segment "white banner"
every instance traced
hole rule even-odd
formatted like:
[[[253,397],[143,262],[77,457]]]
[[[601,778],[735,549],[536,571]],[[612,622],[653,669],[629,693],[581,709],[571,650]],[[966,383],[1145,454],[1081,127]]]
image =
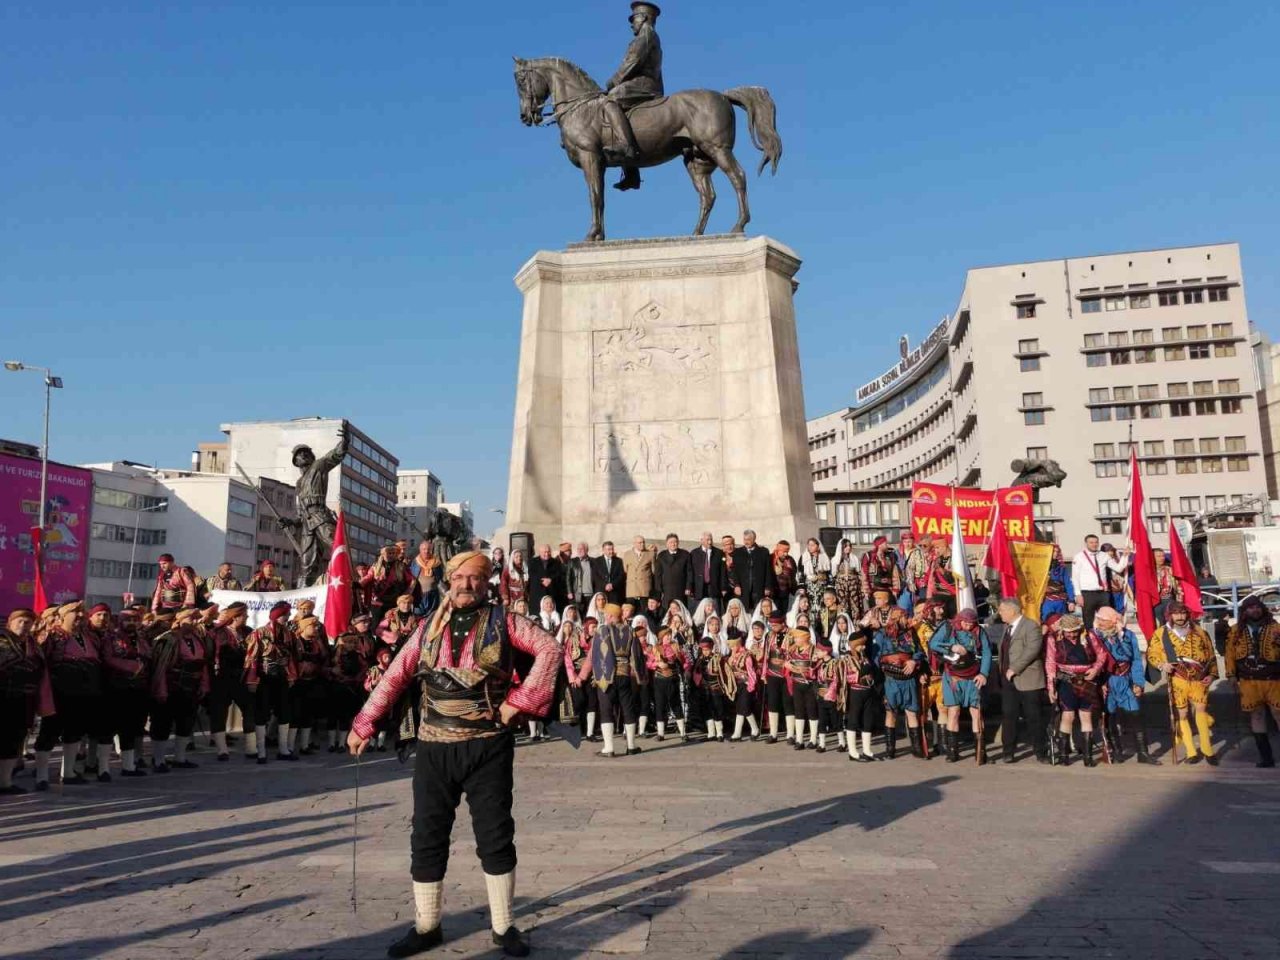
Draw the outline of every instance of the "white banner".
[[[232,603],[239,602],[245,603],[248,609],[248,626],[253,629],[267,624],[269,611],[275,604],[282,601],[287,602],[296,609],[297,604],[303,600],[312,600],[315,604],[314,615],[323,621],[327,588],[324,584],[306,588],[280,592],[260,592],[216,590],[210,592],[210,600],[222,609]]]

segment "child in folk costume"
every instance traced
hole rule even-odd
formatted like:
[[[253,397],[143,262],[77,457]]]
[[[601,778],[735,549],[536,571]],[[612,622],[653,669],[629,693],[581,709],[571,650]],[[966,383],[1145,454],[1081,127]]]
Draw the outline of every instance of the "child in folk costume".
[[[921,678],[922,690],[922,726],[931,719],[931,714],[936,711],[936,717],[932,717],[934,724],[934,752],[941,754],[944,749],[942,730],[945,725],[945,705],[943,699],[942,659],[931,649],[930,642],[933,635],[944,623],[945,606],[934,601],[924,600],[917,606],[916,615],[911,621],[921,647],[926,651],[927,678]],[[922,736],[928,735],[922,729]]]
[[[959,718],[961,709],[968,709],[974,729],[977,760],[980,765],[985,762],[982,728],[981,693],[992,665],[992,647],[984,628],[979,625],[976,610],[966,607],[952,620],[945,623],[931,635],[930,649],[938,654],[942,662],[944,703],[947,709],[947,762],[959,762]]]
[[[693,679],[695,686],[701,690],[704,698],[706,722],[706,741],[725,742],[724,719],[728,711],[726,691],[726,672],[724,662],[725,658],[716,651],[716,640],[707,634],[699,642],[700,651],[693,665]]]
[[[386,612],[377,628],[378,638],[393,649],[397,653],[417,627],[420,619],[413,611],[414,599],[412,593],[404,593],[396,598],[394,607]]]
[[[886,755],[889,760],[897,757],[897,713],[901,710],[906,716],[910,748],[913,756],[923,759],[922,729],[919,722],[920,704],[920,690],[919,679],[925,670],[926,654],[909,622],[906,611],[896,606],[890,609],[887,624],[874,636],[877,664],[884,676],[886,715],[885,719]]]
[[[681,742],[687,741],[686,720],[681,699],[681,679],[690,669],[689,661],[679,641],[679,637],[666,625],[659,629],[656,644],[648,649],[647,657],[654,695],[656,724],[656,739],[660,742],[665,740],[667,714],[674,715]]]
[[[794,708],[796,737],[795,749],[802,750],[806,747],[816,750],[817,745],[819,721],[817,681],[814,664],[816,654],[811,635],[807,628],[795,628],[790,631],[791,644],[786,655],[785,670]],[[807,745],[805,738],[806,723],[809,737]]]
[[[733,705],[735,716],[734,732],[729,741],[736,743],[742,740],[744,722],[750,726],[752,741],[758,740],[760,733],[759,725],[754,715],[755,692],[758,684],[758,677],[754,659],[743,644],[742,639],[735,636],[729,640],[730,650],[725,662],[726,678],[726,696]]]
[[[816,642],[814,667],[818,690],[819,726],[817,752],[826,753],[828,735],[836,735],[839,749],[844,750],[845,738],[840,704],[842,683],[838,663],[832,654],[832,645],[829,639],[819,638]]]
[[[566,695],[569,701],[569,710],[582,726],[586,739],[596,743],[598,736],[595,732],[598,709],[597,689],[583,677],[590,674],[590,652],[592,640],[597,624],[597,619],[593,616],[583,619],[580,629],[576,624],[562,624],[561,640],[566,680]],[[566,636],[566,632],[571,632],[571,636]],[[565,712],[562,708],[562,719]]]
[[[329,752],[334,753],[343,751],[352,721],[364,703],[364,681],[373,662],[373,639],[370,632],[371,618],[368,613],[355,613],[350,622],[350,629],[337,638],[332,649],[329,667]]]
[[[1106,663],[1106,648],[1085,630],[1083,620],[1077,615],[1069,614],[1059,619],[1056,625],[1056,635],[1051,634],[1046,643],[1046,674],[1050,701],[1061,706],[1061,718],[1058,732],[1060,764],[1066,766],[1075,718],[1079,715],[1083,743],[1081,751],[1086,767],[1094,767],[1093,712],[1102,704],[1098,682]]]
[[[1212,729],[1213,719],[1208,710],[1208,690],[1218,675],[1217,659],[1212,640],[1206,631],[1191,620],[1188,607],[1175,600],[1167,606],[1168,621],[1155,631],[1148,645],[1147,656],[1149,662],[1169,678],[1169,692],[1178,715],[1180,735],[1187,753],[1187,763],[1196,764],[1202,757],[1210,766],[1217,766],[1219,761],[1212,743]],[[1199,753],[1192,735],[1191,719],[1193,714],[1200,741]],[[1096,625],[1107,607],[1094,616]]]
[[[369,668],[365,678],[364,687],[367,693],[372,694],[379,684],[389,669],[392,661],[392,652],[390,647],[383,645],[377,649],[375,664]],[[386,727],[385,722],[379,724],[376,741],[376,750],[381,752],[386,750]]]
[[[856,634],[851,638],[849,651],[835,661],[841,685],[841,708],[844,717],[845,737],[849,758],[852,762],[870,762],[876,759],[872,747],[872,739],[877,713],[877,675],[873,658],[868,652],[868,641],[865,634]]]

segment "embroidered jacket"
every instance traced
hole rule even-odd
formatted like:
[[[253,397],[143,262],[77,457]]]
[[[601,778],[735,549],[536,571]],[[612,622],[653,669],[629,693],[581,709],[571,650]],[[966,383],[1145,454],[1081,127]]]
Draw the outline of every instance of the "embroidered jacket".
[[[1217,678],[1218,674],[1217,658],[1211,637],[1202,627],[1190,623],[1186,636],[1180,637],[1166,624],[1157,629],[1148,644],[1147,659],[1152,666],[1161,667],[1170,660],[1165,642],[1172,646],[1174,669],[1190,670],[1192,679]]]
[[[1226,675],[1230,678],[1246,680],[1259,679],[1280,679],[1280,624],[1268,618],[1258,625],[1257,631],[1251,631],[1248,622],[1243,620],[1231,628],[1228,634],[1225,651]]]
[[[35,715],[48,716],[55,712],[51,685],[43,651],[37,642],[33,631],[21,638],[0,625],[0,693],[6,700],[26,698],[26,721],[28,725]]]
[[[246,643],[244,681],[250,690],[255,690],[263,677],[276,676],[284,678],[291,686],[298,677],[297,666],[293,653],[290,632],[285,624],[277,622],[267,624],[254,630],[249,636]]]

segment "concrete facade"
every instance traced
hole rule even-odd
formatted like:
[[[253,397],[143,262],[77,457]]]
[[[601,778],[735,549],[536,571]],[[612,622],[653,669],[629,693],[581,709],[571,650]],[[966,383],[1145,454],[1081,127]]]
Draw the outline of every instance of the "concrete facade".
[[[397,533],[399,537],[413,542],[422,538],[436,512],[443,494],[443,489],[439,478],[427,469],[415,469],[397,471]]]
[[[959,304],[947,323],[945,350],[855,407],[837,413],[849,422],[844,455],[849,469],[815,481],[850,493],[850,505],[880,491],[907,489],[913,479],[992,488],[1012,480],[1012,459],[1056,459],[1069,474],[1064,487],[1043,492],[1037,522],[1071,549],[1090,531],[1123,541],[1130,427],[1142,466],[1153,543],[1167,544],[1166,512],[1187,519],[1237,503],[1244,518],[1257,512],[1249,502],[1267,490],[1258,393],[1238,245],[1218,244],[1015,264],[969,270]],[[833,413],[809,422],[810,442],[830,434]],[[833,453],[811,450],[811,469],[816,478],[819,461]]]
[[[769,238],[711,237],[608,242],[575,246],[564,252],[538,252],[515,279],[525,299],[505,531],[530,531],[537,542],[628,540],[637,534],[659,539],[668,531],[757,529],[762,541],[803,538],[816,530],[804,435],[803,400],[792,297],[799,260],[791,250]]]

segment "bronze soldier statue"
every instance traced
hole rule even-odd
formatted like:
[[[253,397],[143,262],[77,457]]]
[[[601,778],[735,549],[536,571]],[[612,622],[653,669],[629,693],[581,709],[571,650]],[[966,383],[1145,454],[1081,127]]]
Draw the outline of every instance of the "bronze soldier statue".
[[[336,516],[327,506],[328,475],[332,469],[340,464],[348,451],[349,441],[348,425],[344,420],[339,432],[338,445],[318,460],[309,445],[297,445],[292,452],[292,463],[302,471],[295,486],[299,519],[284,518],[280,520],[282,526],[300,531],[301,541],[302,586],[315,584],[326,570],[336,531]]]
[[[605,118],[623,142],[617,159],[634,161],[640,157],[640,151],[626,111],[644,102],[662,97],[664,93],[661,44],[655,29],[656,21],[661,12],[656,4],[638,0],[631,4],[630,23],[634,38],[629,45],[622,64],[606,84]],[[640,189],[641,183],[638,167],[624,166],[623,176],[614,186],[619,190]]]

